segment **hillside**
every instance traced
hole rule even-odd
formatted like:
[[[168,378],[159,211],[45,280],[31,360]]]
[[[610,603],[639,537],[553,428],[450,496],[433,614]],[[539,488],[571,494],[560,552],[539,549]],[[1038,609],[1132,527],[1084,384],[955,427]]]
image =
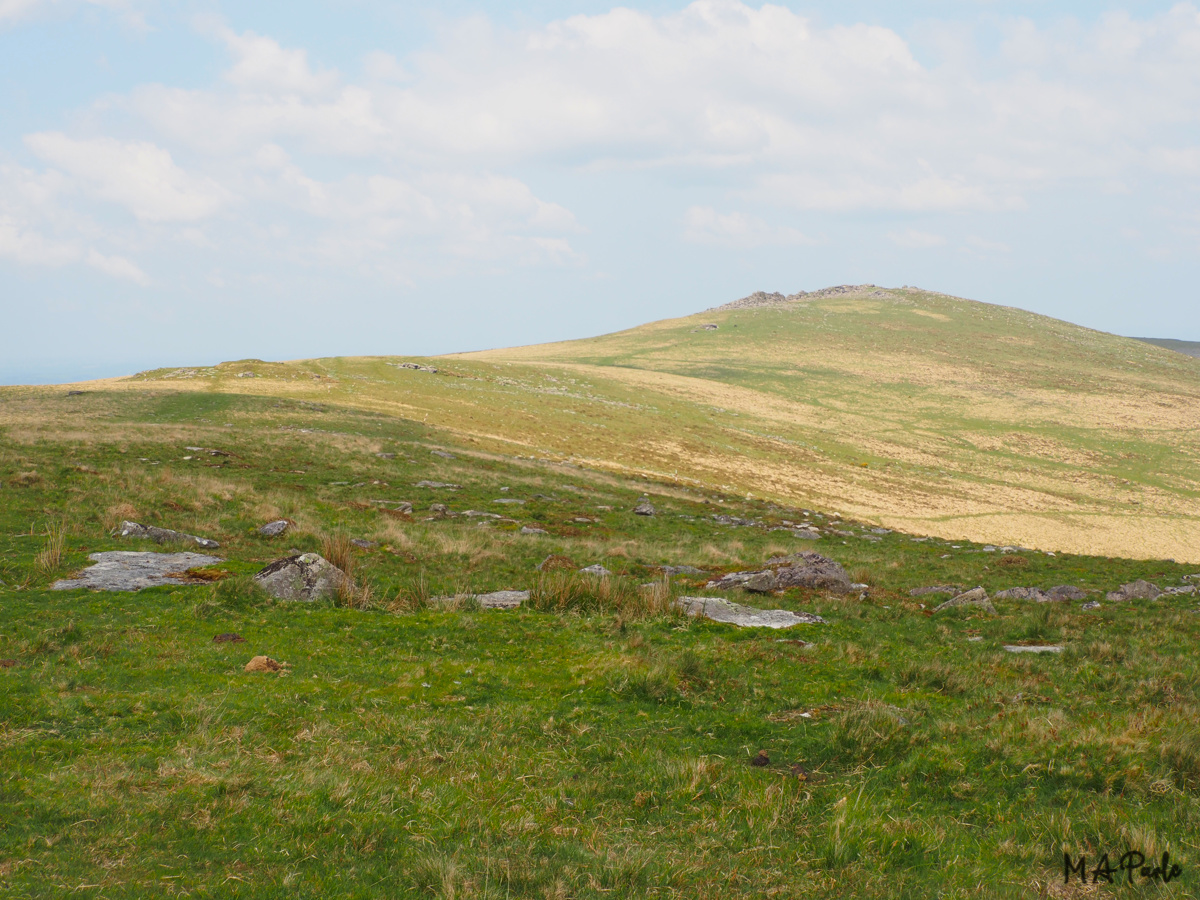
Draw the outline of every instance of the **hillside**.
[[[763,300],[588,341],[439,360],[370,359],[231,363],[74,386],[0,389],[0,867],[0,897],[236,896],[462,898],[1063,897],[1063,856],[1133,851],[1182,866],[1183,877],[1130,895],[1193,896],[1200,783],[1197,567],[1161,559],[1121,559],[918,537],[849,516],[851,502],[941,503],[958,517],[920,520],[951,530],[972,526],[953,502],[1000,503],[1004,476],[1064,482],[1012,490],[1030,503],[1079,499],[1125,522],[1132,542],[1145,518],[1094,491],[1085,460],[1050,458],[1046,446],[1124,467],[1137,497],[1186,498],[1162,458],[1175,434],[1121,396],[1120,419],[1097,383],[1066,391],[1049,374],[1063,360],[1154,404],[1187,395],[1196,378],[1188,357],[978,303],[871,290]],[[334,595],[303,603],[269,596],[252,576],[315,552],[336,563],[347,579]],[[131,552],[167,578],[137,591],[78,578]],[[984,448],[988,434],[1007,434],[1024,403],[1042,456]],[[974,331],[1032,321],[1014,362]],[[683,614],[744,603],[782,631]],[[1088,515],[1036,512],[1069,539],[1089,538]],[[1055,425],[1070,400],[1089,425]],[[933,328],[946,332],[924,357],[912,349]],[[1060,348],[1035,370],[1033,345]],[[487,609],[479,595],[494,592],[508,605]],[[800,580],[810,564],[825,580]]]

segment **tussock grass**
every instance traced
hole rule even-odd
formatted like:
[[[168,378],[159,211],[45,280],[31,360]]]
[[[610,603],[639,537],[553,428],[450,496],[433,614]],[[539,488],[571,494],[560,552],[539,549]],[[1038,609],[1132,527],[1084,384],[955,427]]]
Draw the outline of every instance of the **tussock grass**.
[[[64,561],[66,528],[64,522],[58,521],[48,525],[46,531],[47,539],[43,549],[36,555],[35,564],[38,572],[43,575],[48,575],[56,573],[61,569]]]
[[[531,588],[529,604],[531,608],[550,612],[601,613],[614,615],[625,621],[634,621],[673,614],[673,588],[667,580],[661,580],[648,587],[642,587],[629,578],[614,576],[601,578],[572,572],[553,571],[541,573],[535,585]]]

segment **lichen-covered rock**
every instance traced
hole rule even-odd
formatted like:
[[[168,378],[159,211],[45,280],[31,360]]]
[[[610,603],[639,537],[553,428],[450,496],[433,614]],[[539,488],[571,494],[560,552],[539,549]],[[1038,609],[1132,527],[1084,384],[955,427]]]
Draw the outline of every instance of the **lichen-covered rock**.
[[[773,571],[765,571],[753,575],[741,584],[742,589],[754,593],[769,593],[779,590],[779,580]]]
[[[1032,600],[1039,602],[1044,602],[1057,601],[1064,598],[1052,597],[1037,588],[1029,587],[1016,587],[1002,591],[993,596],[997,599]]]
[[[186,573],[190,569],[214,565],[225,561],[219,558],[187,552],[179,553],[164,553],[129,551],[109,551],[89,554],[94,564],[74,578],[59,580],[53,584],[52,590],[67,590],[79,588],[110,591],[137,591],[147,587],[165,584],[182,585],[198,583]]]
[[[763,627],[777,629],[787,628],[802,624],[825,624],[825,620],[819,616],[807,613],[795,613],[784,610],[764,610],[738,604],[720,598],[680,597],[676,602],[677,606],[687,614],[693,616],[702,616],[718,622],[735,625],[739,627]]]
[[[806,551],[789,557],[791,564],[782,566],[775,571],[779,588],[802,587],[827,590],[837,593],[850,593],[854,590],[845,569],[837,562],[814,552]]]
[[[306,553],[277,560],[259,571],[254,577],[254,581],[272,596],[280,600],[309,602],[335,597],[341,588],[350,586],[350,580],[346,574],[317,553]]]
[[[1107,596],[1108,601],[1119,602],[1132,599],[1141,599],[1152,600],[1158,597],[1162,592],[1157,586],[1143,579],[1122,585],[1117,591],[1109,592]]]
[[[606,568],[598,563],[578,570],[582,573],[598,577],[609,577],[612,573]]]
[[[288,520],[280,519],[265,524],[258,529],[260,535],[268,537],[275,537],[283,534],[288,529],[289,525]]]
[[[1052,601],[1061,602],[1083,600],[1087,598],[1087,592],[1077,586],[1071,585],[1059,585],[1049,588],[1045,593],[1048,599]]]
[[[655,509],[648,499],[642,498],[637,504],[634,509],[634,514],[641,516],[653,516],[657,513]]]
[[[134,537],[150,539],[156,543],[194,543],[205,549],[216,549],[220,547],[219,543],[210,539],[153,526],[148,526],[125,520],[121,525],[120,536],[125,537]]]
[[[934,609],[935,614],[947,609],[968,606],[976,607],[992,614],[996,613],[995,609],[983,587],[977,587],[944,602]]]

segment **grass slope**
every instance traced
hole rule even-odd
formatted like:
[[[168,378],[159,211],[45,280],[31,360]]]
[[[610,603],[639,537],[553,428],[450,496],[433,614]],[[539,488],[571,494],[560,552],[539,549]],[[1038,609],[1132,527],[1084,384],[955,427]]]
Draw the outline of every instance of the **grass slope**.
[[[105,897],[915,897],[1079,896],[1062,885],[1062,853],[1168,853],[1185,868],[1172,883],[1119,889],[1127,896],[1194,897],[1200,851],[1200,627],[1196,596],[1103,605],[998,602],[999,616],[952,610],[934,615],[907,592],[933,582],[989,588],[1065,583],[1100,592],[1138,577],[1178,585],[1193,568],[1169,563],[1013,551],[876,533],[861,522],[621,471],[619,462],[598,469],[512,456],[522,415],[548,424],[523,455],[544,455],[550,438],[597,425],[579,410],[608,413],[597,432],[629,428],[629,413],[683,418],[694,408],[667,392],[505,363],[453,362],[453,374],[388,367],[386,360],[291,365],[241,363],[212,371],[166,372],[69,396],[62,389],[7,390],[0,395],[0,896]],[[758,602],[819,613],[830,622],[782,633],[686,620],[644,601],[657,564],[697,565],[707,574],[658,586],[669,595],[700,592],[709,577],[813,545],[774,528],[807,519],[826,533],[816,546],[873,587],[865,599],[794,590]],[[48,590],[52,580],[85,566],[87,552],[152,546],[111,536],[126,518],[217,538],[227,578],[205,585],[155,588],[130,595]],[[278,604],[256,592],[247,576],[291,548],[309,550],[361,536],[377,544],[344,560],[364,590],[334,605]],[[431,608],[429,596],[505,588],[533,588],[533,602],[516,612]],[[614,578],[596,583],[577,575],[539,575],[548,554],[605,564]],[[1007,654],[1002,645],[1057,642],[1065,651],[1053,657]],[[245,674],[253,655],[288,663],[285,675]],[[516,423],[478,417],[488,398],[503,398]],[[295,523],[281,539],[260,537],[255,527],[283,515]],[[719,433],[733,441],[741,422],[727,409]],[[659,509],[655,518],[633,516],[644,492]],[[433,502],[446,502],[458,516],[428,518]],[[412,501],[411,517],[373,501]],[[713,519],[714,513],[757,521],[743,528]],[[213,644],[215,634],[238,632],[246,643]]]

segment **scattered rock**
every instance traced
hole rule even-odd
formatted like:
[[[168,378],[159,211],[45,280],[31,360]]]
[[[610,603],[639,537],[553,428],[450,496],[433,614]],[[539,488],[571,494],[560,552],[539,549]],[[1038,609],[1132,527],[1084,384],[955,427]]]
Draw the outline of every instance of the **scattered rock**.
[[[933,612],[940,612],[947,609],[968,606],[978,607],[990,613],[995,614],[995,609],[983,587],[977,587],[944,602],[935,608]]]
[[[530,591],[503,590],[474,596],[482,609],[513,609],[519,606],[523,602],[528,600],[530,595]]]
[[[184,449],[188,451],[204,453],[214,457],[228,457],[232,455],[228,451],[224,451],[219,449],[193,446],[186,446]]]
[[[1050,596],[1037,588],[1027,587],[1015,587],[999,592],[993,596],[997,599],[1030,600],[1034,600],[1038,602],[1048,602],[1057,600],[1060,598]]]
[[[401,363],[397,364],[392,364],[399,368],[407,369],[435,374],[438,372],[438,368],[414,363]]]
[[[1052,601],[1061,602],[1083,600],[1087,598],[1087,592],[1073,585],[1058,585],[1048,589],[1045,593],[1048,599]]]
[[[642,498],[637,504],[634,509],[634,514],[641,516],[653,516],[657,513],[655,509],[648,499]]]
[[[600,564],[596,564],[579,569],[581,573],[599,577],[608,577],[612,575],[610,571]]]
[[[910,596],[915,597],[941,593],[954,594],[959,594],[963,590],[962,586],[956,585],[935,585],[933,586],[914,588],[909,591]]]
[[[568,557],[555,554],[551,554],[535,567],[539,571],[546,572],[557,571],[574,571],[578,568],[575,562]]]
[[[216,635],[213,639],[213,643],[240,643],[245,642],[245,639],[236,633],[223,633]]]
[[[457,458],[454,454],[449,453],[445,451],[437,450],[433,450],[430,452],[434,455],[444,459],[453,460]]]
[[[578,524],[592,524],[595,520],[585,517],[575,517],[572,521]]]
[[[499,519],[503,517],[500,515],[484,511],[472,510],[468,510],[461,514],[471,518],[480,518]]]
[[[426,480],[423,480],[416,483],[415,486],[423,488],[434,489],[459,490],[461,486],[456,484],[439,482]]]
[[[1189,586],[1167,588],[1163,590],[1162,595],[1189,595],[1197,593],[1197,587],[1194,585],[1187,585]]]
[[[794,537],[803,540],[820,540],[822,536],[818,530],[814,528],[799,528],[790,531]]]
[[[1059,653],[1063,651],[1064,647],[1055,645],[1004,645],[1003,649],[1008,652],[1013,653]]]
[[[833,560],[811,551],[805,551],[788,558],[790,564],[779,567],[775,573],[780,588],[801,587],[828,590],[837,593],[849,593],[853,591],[848,575],[842,566]]]
[[[491,501],[494,503],[514,505],[523,505],[527,502],[521,499],[511,498],[502,498]]]
[[[769,593],[779,589],[779,580],[774,572],[768,571],[764,571],[753,575],[744,581],[740,585],[743,590],[755,593]]]
[[[350,581],[347,575],[317,553],[306,553],[277,560],[262,569],[254,577],[254,581],[272,596],[280,600],[309,602],[335,596],[343,585],[349,586]]]
[[[157,543],[168,543],[172,542],[193,543],[205,549],[218,549],[220,546],[218,542],[209,539],[154,526],[145,526],[135,522],[125,521],[121,525],[120,536],[125,537],[135,537],[149,539]]]
[[[275,537],[283,534],[289,528],[289,521],[282,519],[267,523],[258,529],[260,535],[270,537]]]
[[[870,529],[874,534],[879,535],[884,535],[891,534],[892,530],[886,528],[878,527],[874,527]]]
[[[658,567],[662,573],[668,577],[674,577],[680,575],[702,575],[706,574],[703,570],[689,565],[679,566],[673,566],[665,565]]]
[[[766,751],[760,750],[756,756],[750,760],[750,765],[756,767],[767,767],[770,763],[769,756]]]
[[[1101,605],[1099,601],[1093,601],[1095,600],[1086,602],[1081,605],[1081,609],[1085,611],[1090,610],[1100,609]]]
[[[413,509],[412,503],[405,501],[400,501],[376,499],[366,501],[382,508],[384,511],[397,512],[404,514],[411,514]]]
[[[66,396],[70,397],[71,396],[78,396],[83,395],[87,392],[80,390],[69,390]]]
[[[717,622],[735,625],[739,627],[764,627],[776,629],[787,628],[802,624],[825,624],[825,620],[818,616],[807,613],[795,613],[784,610],[764,610],[738,604],[718,598],[688,597],[680,597],[676,602],[677,606],[690,616],[703,616]]]
[[[260,655],[252,658],[244,667],[244,671],[248,673],[269,672],[279,672],[283,670],[286,664],[281,663],[269,657]]]
[[[124,551],[108,551],[90,554],[89,559],[95,563],[76,577],[57,581],[52,585],[52,590],[67,590],[79,588],[110,591],[136,591],[161,584],[184,585],[202,582],[184,574],[188,569],[218,564],[225,561],[219,558],[187,552],[179,553],[167,553]]]
[[[759,524],[754,521],[726,514],[713,514],[712,518],[720,524],[738,527],[750,527]]]
[[[397,454],[393,452],[376,452],[376,457],[387,460],[391,460],[396,458]]]
[[[444,519],[450,517],[450,510],[447,505],[440,503],[434,503],[430,505],[429,510],[433,517],[439,519]]]
[[[1109,592],[1106,598],[1111,602],[1119,602],[1132,599],[1139,599],[1152,600],[1158,597],[1162,592],[1157,586],[1144,580],[1139,580],[1122,585],[1117,591]]]
[[[379,545],[375,542],[360,538],[354,538],[349,541],[352,545],[360,549],[370,550],[374,549]]]
[[[547,534],[548,532],[544,529],[528,526],[522,526],[519,533],[528,535],[537,534]]]

